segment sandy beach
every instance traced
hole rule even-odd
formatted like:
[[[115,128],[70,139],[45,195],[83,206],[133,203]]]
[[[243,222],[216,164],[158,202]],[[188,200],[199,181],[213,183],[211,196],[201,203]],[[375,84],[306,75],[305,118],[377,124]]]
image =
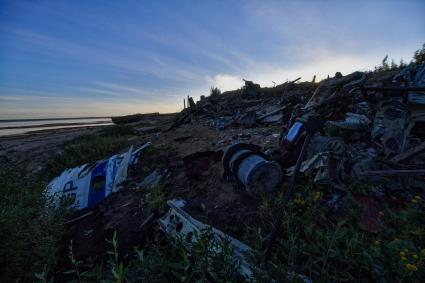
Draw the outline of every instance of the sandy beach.
[[[76,138],[82,135],[94,133],[102,129],[102,126],[78,126],[80,127],[59,128],[47,129],[35,131],[28,133],[5,136],[0,136],[0,155],[12,160],[14,160],[26,166],[29,171],[36,171],[41,169],[43,164],[52,156],[59,152],[60,146],[65,142]]]

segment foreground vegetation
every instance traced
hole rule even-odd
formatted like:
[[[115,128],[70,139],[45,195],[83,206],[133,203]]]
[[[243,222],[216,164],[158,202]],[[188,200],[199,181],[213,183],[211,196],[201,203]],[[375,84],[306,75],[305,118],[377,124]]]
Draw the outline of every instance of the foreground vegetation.
[[[249,259],[254,270],[254,282],[270,282],[273,278],[279,282],[288,282],[288,274],[299,274],[318,282],[369,282],[373,281],[388,282],[420,282],[425,275],[425,224],[422,217],[425,210],[425,203],[418,195],[414,195],[403,207],[395,210],[385,196],[380,205],[379,218],[379,230],[372,232],[365,229],[362,217],[363,206],[359,199],[376,197],[376,189],[359,185],[353,186],[342,196],[341,203],[343,210],[337,213],[326,203],[334,192],[330,190],[317,190],[308,182],[296,187],[296,193],[283,220],[283,227],[269,262],[264,265],[260,252],[267,228],[271,225],[276,207],[282,196],[274,197],[264,194],[259,209],[262,220],[255,226],[247,227],[248,233],[243,240],[254,248],[254,252]],[[238,264],[232,256],[232,252],[228,243],[218,243],[214,240],[210,230],[196,237],[198,242],[189,247],[180,240],[170,243],[164,239],[164,235],[156,231],[156,235],[143,247],[134,247],[134,251],[120,256],[117,251],[119,245],[115,235],[110,241],[109,257],[101,265],[90,260],[77,260],[73,258],[71,244],[69,256],[74,267],[66,272],[77,282],[217,282],[242,282],[238,272]],[[302,282],[302,277],[292,276],[289,281]],[[163,197],[155,197],[156,202],[166,202]],[[45,273],[41,273],[38,278],[47,278]]]
[[[374,200],[377,196],[376,189],[359,185],[353,186],[341,195],[340,207],[336,209],[334,205],[328,202],[336,196],[335,192],[323,188],[319,191],[307,183],[296,188],[296,194],[291,202],[287,213],[283,221],[283,227],[270,267],[274,278],[281,278],[283,270],[295,270],[317,281],[326,282],[342,281],[351,282],[367,282],[374,281],[391,282],[395,281],[420,282],[425,275],[425,234],[423,214],[425,210],[424,202],[418,195],[414,195],[402,208],[395,209],[390,201],[391,195],[384,196],[380,199],[378,216],[369,215],[370,219],[365,218],[364,211],[365,206],[361,199]],[[273,209],[279,201],[268,196],[263,199],[261,209],[265,220],[271,223],[273,215]],[[370,222],[376,222],[380,226],[376,231],[365,226]],[[257,227],[257,237],[261,239],[265,234]]]

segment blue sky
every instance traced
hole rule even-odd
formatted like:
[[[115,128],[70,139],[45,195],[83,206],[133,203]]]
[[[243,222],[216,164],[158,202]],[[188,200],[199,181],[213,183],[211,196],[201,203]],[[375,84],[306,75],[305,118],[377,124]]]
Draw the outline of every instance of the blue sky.
[[[425,1],[406,0],[402,1],[174,1],[41,1],[0,1],[0,119],[16,118],[66,117],[117,115],[142,112],[169,112],[181,110],[185,95],[198,96],[209,93],[209,86],[215,86],[227,90],[242,87],[242,78],[256,81],[265,86],[269,86],[299,77],[310,81],[315,73],[320,79],[341,70],[343,74],[358,70],[372,69],[387,53],[392,59],[410,61],[412,55],[425,41]]]

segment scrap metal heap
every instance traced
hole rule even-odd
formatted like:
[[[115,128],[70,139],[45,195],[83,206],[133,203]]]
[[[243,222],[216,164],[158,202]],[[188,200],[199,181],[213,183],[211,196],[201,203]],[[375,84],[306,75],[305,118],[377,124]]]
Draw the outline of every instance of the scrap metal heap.
[[[243,276],[251,277],[251,269],[244,256],[253,249],[231,236],[238,235],[238,227],[230,228],[227,221],[242,211],[241,215],[255,209],[256,201],[261,195],[273,193],[280,190],[287,184],[283,200],[276,213],[273,226],[263,248],[266,259],[274,240],[279,236],[279,227],[288,202],[292,196],[298,175],[310,180],[317,187],[333,188],[332,201],[334,209],[338,209],[338,200],[353,184],[362,183],[377,187],[379,192],[391,193],[408,198],[423,191],[425,182],[425,64],[418,66],[411,64],[397,74],[378,79],[373,73],[355,72],[345,76],[338,72],[334,77],[318,82],[298,82],[300,78],[271,88],[263,88],[247,80],[241,89],[223,93],[215,92],[195,103],[189,98],[188,107],[178,114],[173,123],[152,136],[147,135],[145,141],[169,143],[169,137],[181,147],[187,144],[190,152],[172,162],[170,156],[166,156],[167,169],[162,165],[154,168],[155,159],[147,161],[144,153],[130,151],[125,155],[113,157],[113,161],[122,160],[121,166],[107,160],[99,162],[94,167],[85,166],[65,172],[47,187],[53,195],[75,193],[83,203],[76,203],[77,208],[85,208],[98,203],[120,187],[120,182],[126,181],[129,188],[149,191],[160,183],[167,188],[170,210],[166,215],[149,215],[142,226],[156,218],[167,237],[185,239],[189,243],[196,241],[194,234],[208,228],[220,239],[227,238],[232,243],[235,256],[241,264],[240,271]],[[205,210],[205,202],[210,202],[213,209],[207,211],[208,217],[204,217],[196,211]],[[195,126],[209,129],[205,137],[197,136]],[[104,178],[100,189],[90,183],[100,175]],[[128,174],[131,178],[123,179],[127,174],[116,169],[121,167],[141,174]],[[149,171],[140,173],[142,166],[152,166]],[[204,148],[199,148],[199,142],[207,144]],[[201,222],[199,218],[209,221],[208,225]],[[132,161],[137,156],[141,162]],[[211,226],[220,225],[220,230]]]

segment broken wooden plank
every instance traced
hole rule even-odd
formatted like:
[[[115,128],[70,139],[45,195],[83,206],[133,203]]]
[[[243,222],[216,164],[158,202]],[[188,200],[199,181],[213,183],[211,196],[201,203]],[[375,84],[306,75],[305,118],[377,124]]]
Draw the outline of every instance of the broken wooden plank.
[[[265,118],[273,115],[278,113],[282,111],[287,107],[285,106],[283,107],[282,107],[278,109],[265,114],[259,117],[258,120],[261,120]]]
[[[93,214],[95,212],[91,211],[88,211],[90,212],[85,213],[80,216],[70,220],[66,222],[66,225],[69,225],[79,221],[80,220],[81,220]]]
[[[425,169],[416,169],[412,170],[375,170],[365,171],[360,173],[361,176],[416,176],[425,175]]]
[[[143,222],[139,227],[139,229],[141,229],[153,219],[154,215],[154,213],[151,213]]]
[[[390,159],[391,162],[400,162],[410,158],[411,157],[425,150],[425,142],[422,143],[404,152],[397,155]]]

